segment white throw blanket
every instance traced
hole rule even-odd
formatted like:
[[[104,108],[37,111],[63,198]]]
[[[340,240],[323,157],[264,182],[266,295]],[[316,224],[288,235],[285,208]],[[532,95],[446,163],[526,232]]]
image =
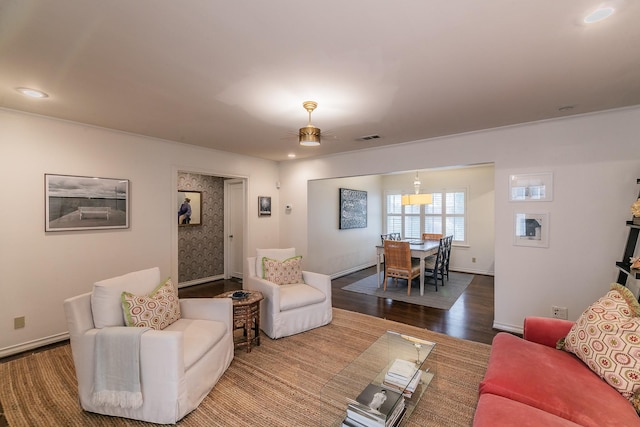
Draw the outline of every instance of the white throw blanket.
[[[95,368],[94,389],[92,400],[94,404],[99,405],[127,408],[139,408],[143,403],[140,381],[140,343],[141,335],[149,329],[136,327],[107,327],[102,329],[96,334],[95,351]]]

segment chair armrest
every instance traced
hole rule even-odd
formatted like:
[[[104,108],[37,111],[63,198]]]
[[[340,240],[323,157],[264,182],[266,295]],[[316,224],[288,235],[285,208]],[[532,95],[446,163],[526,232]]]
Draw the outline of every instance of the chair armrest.
[[[539,317],[526,317],[524,321],[523,339],[551,347],[555,347],[558,340],[565,337],[575,322],[562,319]]]
[[[181,317],[189,319],[195,319],[220,321],[226,324],[230,331],[232,327],[233,311],[232,299],[228,298],[186,298],[180,300]]]
[[[303,279],[306,284],[315,288],[322,292],[331,301],[331,280],[330,276],[323,274],[314,272],[302,271]]]
[[[261,279],[254,275],[247,277],[244,281],[243,289],[251,291],[258,291],[262,293],[264,299],[262,303],[267,304],[272,308],[272,313],[276,313],[280,311],[280,294],[278,285],[265,279]]]

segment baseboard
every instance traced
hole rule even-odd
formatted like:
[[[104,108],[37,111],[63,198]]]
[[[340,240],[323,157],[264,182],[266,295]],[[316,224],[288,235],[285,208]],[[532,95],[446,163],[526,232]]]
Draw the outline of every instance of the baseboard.
[[[54,335],[23,343],[18,344],[0,349],[0,358],[6,357],[24,352],[48,345],[57,343],[69,339],[69,333],[67,332]]]
[[[523,334],[523,327],[520,326],[520,327],[512,325],[505,324],[498,322],[494,321],[493,326],[493,328],[499,330],[514,333],[521,335]]]
[[[350,268],[350,269],[345,270],[331,274],[330,277],[332,280],[352,273],[372,267],[376,267],[376,263],[372,263],[370,264],[366,264]]]

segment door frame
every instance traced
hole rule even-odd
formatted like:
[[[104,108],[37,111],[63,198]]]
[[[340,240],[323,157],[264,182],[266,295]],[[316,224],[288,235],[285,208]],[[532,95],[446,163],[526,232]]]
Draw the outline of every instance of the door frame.
[[[173,207],[178,203],[178,173],[190,173],[218,177],[229,179],[238,179],[243,181],[243,204],[245,208],[242,214],[242,224],[243,230],[242,249],[243,259],[246,259],[246,254],[248,242],[248,228],[247,197],[248,177],[246,176],[223,173],[210,169],[197,169],[197,168],[172,165],[171,182],[171,197],[170,199],[171,207],[167,209],[167,216],[171,218],[170,224],[172,224],[171,231],[171,272],[170,276],[175,279],[176,286],[180,287],[178,279],[179,275],[178,227],[177,221],[174,221],[174,211]],[[228,257],[226,240],[224,248],[224,277],[227,277],[227,261]],[[226,231],[226,217],[227,213],[225,207],[225,233]],[[227,197],[225,188],[224,200]],[[196,283],[188,283],[191,285]]]
[[[229,252],[230,254],[230,242],[228,237],[230,232],[230,218],[238,212],[231,212],[231,207],[229,191],[229,185],[234,184],[241,184],[242,196],[242,206],[241,213],[243,214],[242,229],[243,233],[242,240],[242,253],[240,262],[241,280],[243,277],[246,242],[246,238],[245,234],[247,229],[246,225],[247,201],[247,186],[246,179],[234,178],[232,179],[224,180],[224,234],[225,238],[224,245],[224,278],[229,280],[232,276],[231,273]]]

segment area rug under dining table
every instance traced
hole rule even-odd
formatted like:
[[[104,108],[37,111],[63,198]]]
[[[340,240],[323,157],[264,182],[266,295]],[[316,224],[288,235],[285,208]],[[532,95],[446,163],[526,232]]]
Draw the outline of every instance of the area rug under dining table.
[[[445,285],[443,286],[439,283],[437,292],[434,285],[425,283],[424,290],[424,295],[420,295],[419,288],[419,282],[416,277],[412,283],[411,295],[407,295],[407,287],[406,280],[399,279],[396,283],[389,277],[386,292],[381,284],[378,288],[378,278],[376,274],[372,275],[341,288],[344,290],[396,300],[441,309],[447,310],[451,308],[473,280],[475,275],[451,271],[449,274],[449,280],[445,279]],[[382,281],[383,274],[381,271],[380,276]]]
[[[238,351],[230,367],[197,409],[178,422],[178,426],[328,426],[345,411],[342,407],[322,405],[320,398],[322,387],[388,329],[437,342],[437,381],[427,391],[408,421],[407,426],[471,426],[477,402],[477,388],[485,372],[490,350],[489,345],[464,340],[404,324],[334,308],[334,318],[330,325],[274,341],[263,336],[261,344],[249,353]],[[150,426],[154,424],[132,420],[103,416],[82,411],[78,403],[75,375],[70,348],[68,344],[0,364],[0,399],[9,426]]]

